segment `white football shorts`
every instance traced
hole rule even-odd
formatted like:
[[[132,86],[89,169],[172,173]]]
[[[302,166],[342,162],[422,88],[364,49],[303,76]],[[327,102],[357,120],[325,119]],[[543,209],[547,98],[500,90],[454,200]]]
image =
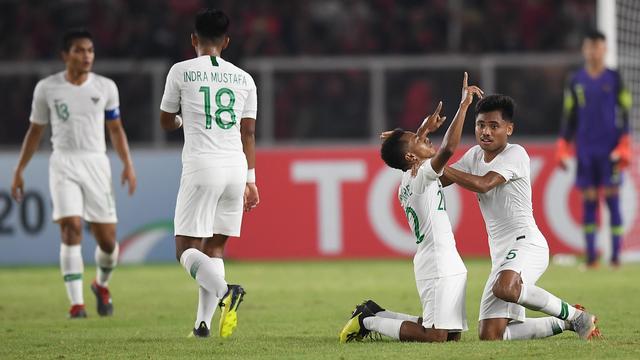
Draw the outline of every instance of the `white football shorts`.
[[[210,237],[216,234],[238,237],[240,233],[243,213],[244,192],[246,184],[247,169],[245,161],[242,166],[211,167],[190,172],[182,175],[176,205],[174,223],[175,235],[194,237]]]
[[[529,284],[534,285],[546,270],[549,262],[549,248],[538,244],[547,242],[537,228],[522,235],[514,235],[512,246],[508,247],[502,261],[497,261],[493,266],[483,292],[480,307],[479,320],[495,318],[506,318],[521,322],[525,320],[525,308],[519,304],[506,302],[494,296],[492,289],[499,273],[505,270],[511,270],[519,273],[524,284]],[[542,237],[542,242],[538,239],[532,237]]]
[[[466,305],[466,286],[467,274],[463,273],[455,275],[437,278],[416,281],[418,292],[421,300],[423,311],[423,321],[422,326],[425,328],[446,329],[452,332],[468,331],[465,303]]]
[[[116,223],[117,219],[112,184],[110,163],[105,153],[73,153],[53,152],[50,158],[49,167],[49,183],[53,207],[53,220],[57,221],[64,217],[79,216],[88,222],[99,223]]]

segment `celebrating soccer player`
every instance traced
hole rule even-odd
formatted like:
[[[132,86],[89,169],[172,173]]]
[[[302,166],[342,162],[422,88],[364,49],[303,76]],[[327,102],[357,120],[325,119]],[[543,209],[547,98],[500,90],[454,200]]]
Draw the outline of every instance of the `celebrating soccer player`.
[[[241,285],[227,285],[223,260],[224,249],[228,236],[240,236],[243,209],[248,212],[258,204],[259,198],[255,174],[255,126],[257,110],[257,96],[255,82],[249,74],[221,57],[221,53],[229,44],[228,29],[230,20],[222,11],[207,9],[197,14],[195,21],[195,30],[190,39],[197,54],[196,58],[174,64],[168,73],[161,105],[161,125],[166,130],[173,130],[183,126],[185,142],[182,155],[182,175],[176,204],[174,224],[177,259],[199,285],[199,300],[193,336],[206,338],[210,333],[212,316],[218,303],[222,310],[219,327],[220,337],[230,336],[237,324],[237,309],[245,293]]]
[[[105,124],[112,143],[124,165],[121,182],[128,182],[130,196],[135,191],[136,177],[125,133],[120,120],[118,89],[112,80],[91,72],[95,56],[91,33],[84,30],[73,30],[66,33],[63,38],[62,56],[66,69],[39,81],[35,87],[29,128],[25,137],[13,179],[12,194],[17,201],[21,201],[24,187],[23,172],[37,148],[47,124],[51,122],[53,151],[50,158],[49,178],[53,210],[53,220],[60,224],[61,234],[60,265],[71,306],[69,313],[70,318],[83,318],[87,316],[83,296],[83,275],[84,267],[81,251],[82,229],[81,218],[88,222],[98,245],[95,252],[97,274],[91,288],[97,298],[98,313],[103,317],[113,314],[113,306],[108,284],[118,258],[118,245],[116,241],[116,211],[112,189],[110,164],[106,155]]]
[[[445,187],[453,182],[476,193],[488,234],[492,268],[484,289],[480,306],[479,335],[481,340],[499,340],[528,339],[546,337],[560,333],[564,330],[573,330],[584,340],[599,335],[595,316],[587,312],[579,305],[573,306],[535,285],[548,266],[549,251],[546,239],[537,227],[533,214],[531,196],[530,161],[528,154],[522,146],[508,143],[508,137],[513,134],[515,103],[510,97],[502,95],[490,95],[476,103],[476,120],[475,133],[478,144],[466,152],[460,160],[450,167],[445,168],[441,181]],[[542,312],[552,316],[539,318],[525,318],[525,308]]]
[[[632,96],[622,83],[620,74],[616,71],[605,67],[604,60],[606,52],[605,36],[601,32],[594,31],[587,34],[583,41],[582,50],[586,65],[570,77],[564,96],[564,119],[561,131],[561,137],[557,143],[557,155],[559,164],[563,169],[567,168],[566,160],[570,157],[570,142],[574,142],[577,161],[576,186],[581,190],[583,205],[583,229],[586,242],[587,267],[592,268],[598,266],[598,258],[596,248],[596,214],[599,201],[598,190],[602,188],[610,216],[612,251],[610,261],[613,266],[619,266],[620,262],[619,256],[623,232],[622,219],[620,210],[619,189],[622,182],[622,170],[630,164],[631,150],[631,142],[629,132],[629,113],[632,103]]]
[[[475,86],[467,86],[468,73],[464,73],[461,104],[455,117],[446,133],[441,147],[436,150],[427,136],[441,125],[446,118],[440,116],[442,101],[434,113],[425,119],[416,133],[399,129],[383,133],[384,141],[381,148],[381,156],[387,165],[404,172],[398,195],[402,207],[405,212],[410,227],[415,235],[418,246],[414,261],[415,280],[423,308],[422,318],[383,309],[370,299],[356,307],[351,318],[344,327],[339,338],[341,342],[361,340],[372,331],[403,341],[442,342],[449,340],[460,340],[461,332],[467,330],[465,302],[467,271],[457,251],[451,225],[446,210],[446,203],[439,179],[444,167],[459,143],[467,110],[475,96],[482,97],[482,90]]]

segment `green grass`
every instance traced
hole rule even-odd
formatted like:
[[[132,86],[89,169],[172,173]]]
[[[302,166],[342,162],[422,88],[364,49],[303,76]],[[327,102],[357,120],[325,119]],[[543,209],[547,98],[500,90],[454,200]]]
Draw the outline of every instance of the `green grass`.
[[[168,358],[301,359],[411,358],[564,359],[640,358],[640,287],[640,265],[628,265],[617,271],[605,269],[585,273],[573,268],[550,267],[538,284],[568,301],[581,303],[600,316],[600,326],[606,339],[589,343],[581,341],[571,332],[540,340],[504,342],[480,342],[477,338],[478,303],[489,268],[489,261],[466,261],[469,272],[467,295],[467,310],[470,328],[459,343],[433,344],[401,343],[389,340],[341,345],[337,341],[337,335],[355,304],[368,297],[395,311],[417,314],[421,311],[414,283],[411,261],[364,261],[240,263],[227,262],[228,281],[242,283],[248,292],[239,312],[239,326],[231,339],[223,340],[216,336],[203,340],[186,337],[193,325],[198,291],[194,282],[178,264],[122,267],[117,270],[111,285],[116,307],[113,318],[99,318],[96,314],[92,295],[85,280],[85,297],[88,304],[89,319],[69,321],[65,317],[68,306],[59,270],[54,267],[21,267],[0,269],[0,359],[21,358],[77,359],[100,358],[111,359]],[[93,277],[93,269],[87,269],[86,279]],[[218,311],[213,320],[217,325]]]

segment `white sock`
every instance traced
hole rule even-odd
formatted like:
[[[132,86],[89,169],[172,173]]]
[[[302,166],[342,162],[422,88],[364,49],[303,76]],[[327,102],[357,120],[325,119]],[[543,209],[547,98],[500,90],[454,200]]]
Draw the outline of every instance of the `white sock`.
[[[61,244],[60,251],[60,266],[67,292],[68,297],[72,305],[84,304],[83,295],[83,281],[82,279],[84,267],[81,251],[81,245],[71,245]]]
[[[543,312],[551,316],[557,317],[562,320],[573,320],[577,314],[577,310],[560,299],[543,289],[533,285],[521,284],[521,293],[518,299],[517,303],[529,309]]]
[[[116,242],[113,252],[109,254],[105,252],[98,246],[96,246],[95,255],[94,255],[96,266],[96,281],[99,286],[107,287],[112,274],[112,272],[116,265],[117,265],[119,252],[119,246]]]
[[[386,336],[399,340],[400,331],[401,325],[404,320],[385,318],[381,317],[377,316],[371,316],[363,319],[363,323],[366,329],[377,332]]]
[[[222,298],[227,291],[227,284],[224,278],[225,274],[224,269],[224,264],[222,258],[210,258],[200,251],[193,248],[191,248],[184,251],[180,258],[180,262],[186,270],[199,284],[218,298]]]
[[[399,313],[387,310],[386,310],[378,312],[374,315],[376,316],[391,319],[395,319],[399,320],[408,321],[416,323],[418,322],[419,318],[418,316],[408,315],[410,314]]]
[[[199,289],[199,299],[196,319],[194,328],[198,328],[200,323],[203,321],[206,323],[208,329],[211,329],[211,321],[220,299],[210,292],[201,286]],[[222,274],[223,280],[225,276],[225,270],[223,260],[219,258],[211,258],[211,260],[217,268],[217,272]]]
[[[566,328],[566,322],[554,317],[544,317],[542,318],[526,318],[524,322],[518,323],[511,323],[506,328],[503,336],[503,340],[517,340],[543,338],[562,333]]]
[[[199,299],[195,324],[194,328],[198,328],[201,322],[204,321],[206,324],[208,329],[211,329],[211,321],[218,304],[219,300],[216,296],[211,293],[201,286],[199,288]]]

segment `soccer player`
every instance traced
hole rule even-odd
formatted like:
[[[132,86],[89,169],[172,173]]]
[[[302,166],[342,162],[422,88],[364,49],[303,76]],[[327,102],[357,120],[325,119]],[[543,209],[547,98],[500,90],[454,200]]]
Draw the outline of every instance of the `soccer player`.
[[[570,156],[570,143],[574,141],[577,160],[576,187],[581,190],[583,205],[583,229],[586,242],[587,268],[595,268],[598,264],[598,256],[596,250],[596,213],[599,201],[598,190],[602,189],[610,215],[612,250],[610,261],[613,266],[619,266],[620,262],[619,256],[623,232],[622,219],[620,210],[619,189],[622,182],[622,170],[630,164],[631,146],[629,131],[629,113],[632,103],[632,97],[629,91],[623,86],[620,74],[616,71],[605,67],[604,60],[606,52],[605,36],[601,32],[594,31],[587,34],[583,41],[582,51],[586,66],[570,76],[564,97],[564,119],[561,131],[561,136],[557,143],[557,156],[559,164],[563,169],[567,169],[567,160]]]
[[[219,327],[220,336],[229,337],[237,325],[237,309],[245,293],[241,285],[227,285],[223,260],[224,249],[228,236],[240,236],[243,209],[248,212],[258,204],[259,198],[255,174],[255,126],[257,110],[257,95],[255,82],[249,74],[221,57],[221,53],[229,45],[229,19],[221,10],[206,9],[197,14],[191,41],[197,54],[196,58],[177,63],[169,70],[161,106],[161,125],[166,131],[183,127],[185,140],[182,156],[182,174],[174,217],[176,256],[184,268],[199,284],[199,300],[193,336],[206,338],[210,333],[212,316],[218,303],[222,309]]]
[[[466,152],[460,160],[450,167],[445,168],[441,181],[444,187],[454,182],[467,189],[476,192],[488,235],[492,268],[483,293],[480,306],[479,335],[481,340],[506,340],[539,338],[554,335],[566,330],[573,330],[584,340],[599,336],[595,316],[586,312],[581,306],[571,306],[535,284],[548,266],[549,252],[546,240],[536,225],[532,210],[530,168],[530,160],[523,146],[508,143],[508,137],[513,133],[515,103],[510,97],[502,95],[491,95],[485,97],[476,104],[476,120],[475,133],[478,144]],[[525,308],[540,311],[551,316],[539,318],[525,318]]]
[[[116,211],[112,189],[110,164],[106,155],[105,124],[111,141],[124,166],[120,182],[129,184],[129,196],[134,193],[136,186],[136,177],[125,133],[121,123],[117,85],[110,79],[91,72],[95,57],[92,36],[85,30],[70,30],[63,36],[62,58],[65,64],[65,70],[42,79],[35,87],[30,118],[31,123],[24,140],[12,184],[12,196],[18,201],[22,200],[24,187],[23,172],[37,148],[47,124],[51,122],[53,152],[50,157],[49,180],[53,209],[53,220],[59,224],[61,232],[60,265],[71,307],[69,318],[83,318],[87,316],[83,295],[83,275],[84,267],[81,253],[82,219],[88,222],[98,245],[95,251],[97,274],[91,288],[97,299],[98,313],[102,316],[113,315],[113,306],[108,284],[118,259],[118,245],[116,241]]]
[[[475,86],[467,86],[467,73],[464,73],[461,103],[455,117],[446,133],[441,147],[436,150],[427,136],[441,125],[445,118],[439,116],[442,106],[441,101],[435,112],[426,119],[415,133],[398,129],[381,134],[384,139],[381,149],[381,156],[387,165],[404,172],[398,195],[402,207],[406,214],[409,225],[415,235],[418,246],[414,260],[415,279],[423,308],[423,316],[419,317],[385,310],[371,300],[358,305],[339,336],[340,342],[361,340],[372,331],[403,341],[442,342],[449,340],[460,340],[461,332],[467,330],[465,299],[467,271],[457,251],[441,185],[438,179],[444,167],[459,143],[467,110],[475,96],[482,97],[482,90]]]

